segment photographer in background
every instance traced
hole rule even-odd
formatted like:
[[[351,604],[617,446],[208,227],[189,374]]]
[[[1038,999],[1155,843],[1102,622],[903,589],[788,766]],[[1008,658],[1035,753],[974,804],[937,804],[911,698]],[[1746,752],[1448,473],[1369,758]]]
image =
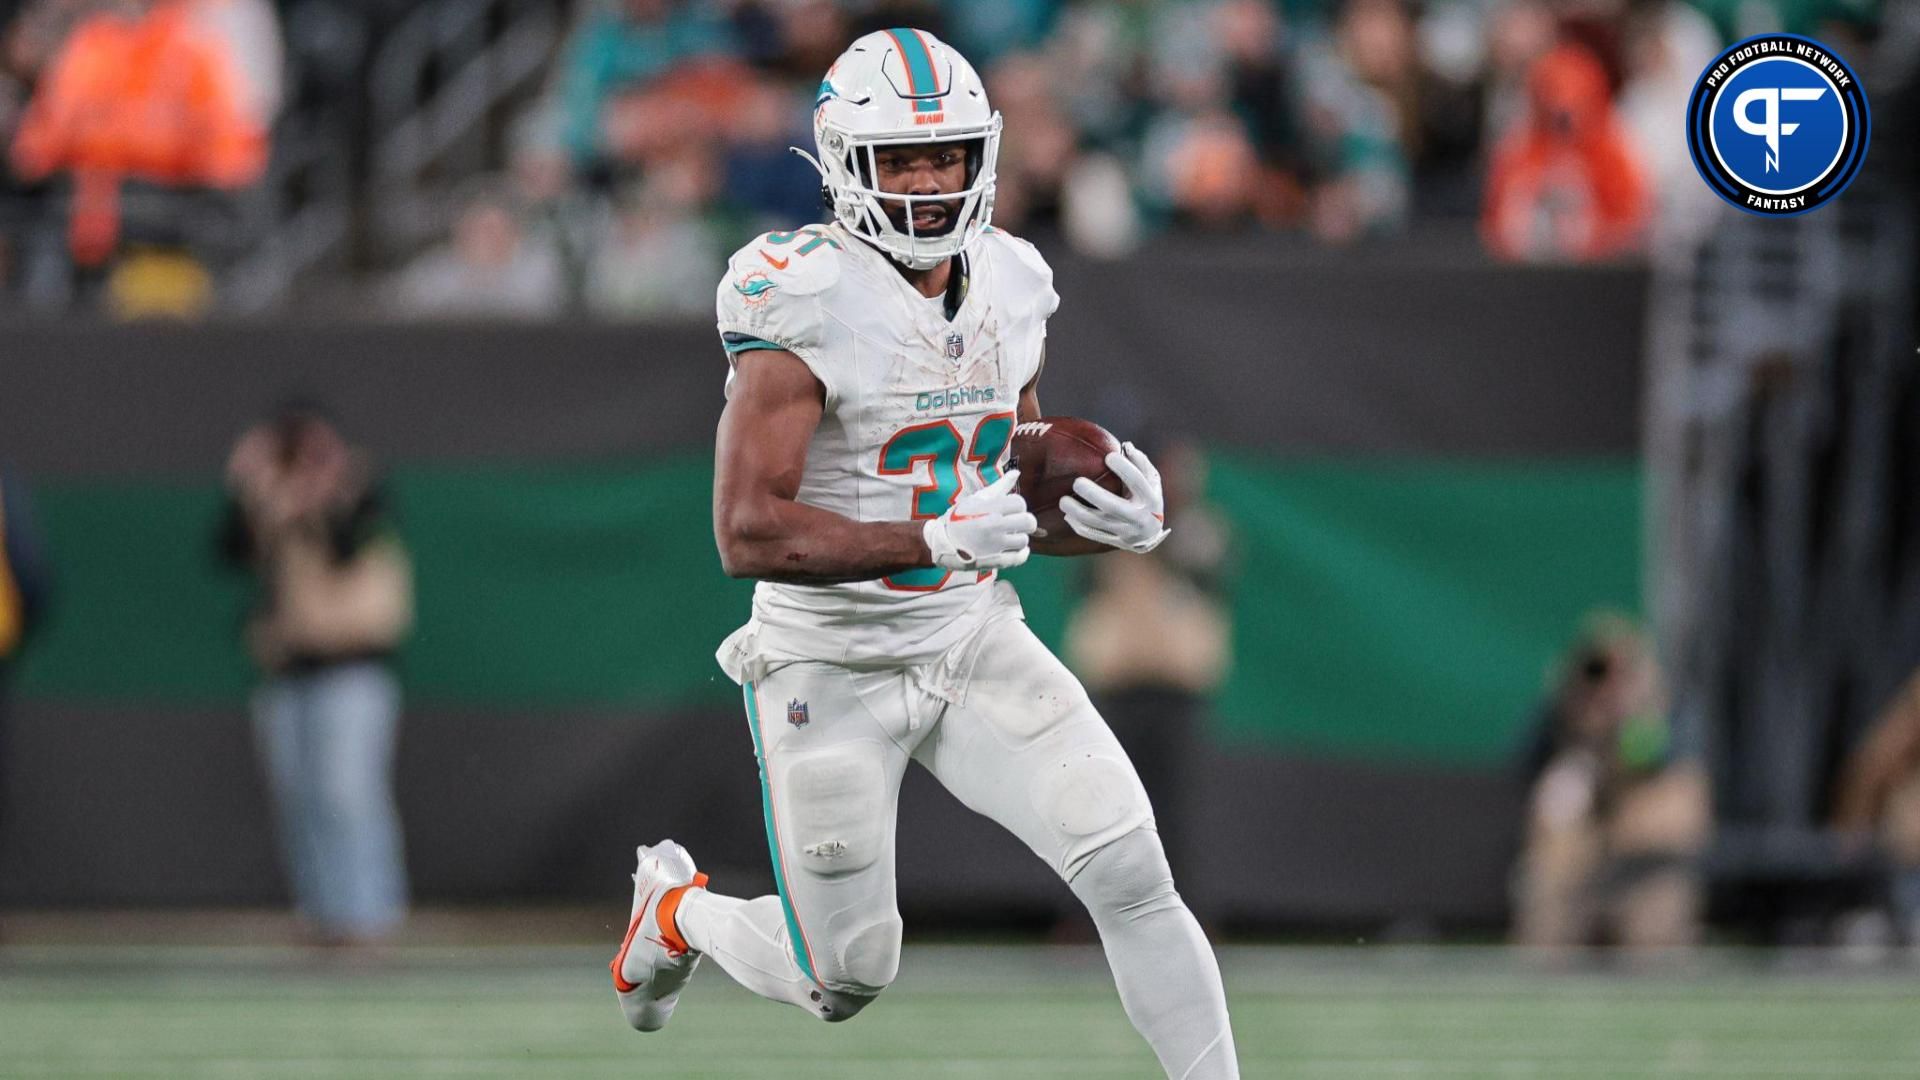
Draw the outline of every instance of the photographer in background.
[[[1528,795],[1523,847],[1514,880],[1512,938],[1518,944],[1566,949],[1604,943],[1644,949],[1688,946],[1698,940],[1701,891],[1695,864],[1710,831],[1710,797],[1704,772],[1695,764],[1671,756],[1665,687],[1646,637],[1621,617],[1597,617],[1566,658],[1523,763]]]
[[[1084,595],[1067,626],[1066,654],[1139,772],[1154,807],[1158,831],[1177,849],[1196,781],[1191,767],[1202,739],[1208,705],[1226,678],[1233,656],[1229,592],[1237,571],[1233,533],[1225,517],[1206,500],[1207,461],[1198,445],[1180,438],[1157,447],[1168,515],[1176,515],[1181,527],[1147,557],[1087,560]]]
[[[387,521],[382,495],[364,455],[350,447],[324,413],[309,404],[293,404],[243,434],[231,453],[226,476],[231,503],[220,541],[227,559],[254,572],[260,585],[245,641],[264,678],[252,705],[256,734],[276,808],[283,849],[298,909],[322,944],[369,943],[394,929],[404,916],[407,892],[399,822],[390,784],[401,693],[390,660],[412,622],[412,592],[409,560]]]

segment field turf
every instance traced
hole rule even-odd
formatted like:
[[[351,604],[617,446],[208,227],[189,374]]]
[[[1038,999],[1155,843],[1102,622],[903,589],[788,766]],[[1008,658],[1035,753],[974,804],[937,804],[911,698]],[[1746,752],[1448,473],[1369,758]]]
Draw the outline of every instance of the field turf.
[[[910,945],[899,983],[862,1017],[833,1027],[748,996],[712,966],[701,971],[667,1032],[645,1037],[625,1029],[608,986],[603,948],[406,949],[379,961],[345,962],[288,950],[45,946],[0,949],[0,1077],[507,1077],[791,1080],[1153,1078],[1161,1074],[1124,1017],[1095,949]],[[1621,1077],[1920,1078],[1920,966],[1860,968],[1775,954],[1718,955],[1676,971],[1544,973],[1500,950],[1229,948],[1222,953],[1246,1078],[1616,1078]]]

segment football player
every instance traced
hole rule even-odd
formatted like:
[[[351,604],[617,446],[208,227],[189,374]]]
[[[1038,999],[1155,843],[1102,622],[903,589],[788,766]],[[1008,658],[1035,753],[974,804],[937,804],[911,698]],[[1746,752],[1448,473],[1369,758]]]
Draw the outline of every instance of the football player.
[[[1036,419],[1046,322],[1058,304],[1049,267],[1031,245],[990,226],[1001,124],[972,65],[925,31],[894,28],[857,39],[820,83],[814,119],[817,159],[833,222],[759,236],[733,256],[718,293],[718,326],[730,364],[716,448],[714,530],[726,573],[758,579],[750,619],[719,648],[719,663],[740,686],[757,753],[777,895],[741,899],[710,890],[687,851],[671,840],[639,848],[631,922],[611,970],[628,1021],[644,1032],[664,1026],[701,958],[709,956],[745,987],[831,1022],[854,1017],[895,979],[902,942],[894,875],[897,794],[909,760],[918,761],[966,805],[1011,830],[1065,879],[1097,925],[1127,1013],[1172,1078],[1215,1080],[1239,1076],[1224,994],[1212,948],[1174,887],[1146,794],[1128,758],[1076,679],[1026,627],[1015,590],[996,574],[1039,553],[1150,552],[1166,535],[1160,481],[1148,457],[1129,444],[1106,460],[1128,492],[1124,496],[1081,479],[1061,506],[1074,535],[1039,535],[1005,460],[1016,423]]]

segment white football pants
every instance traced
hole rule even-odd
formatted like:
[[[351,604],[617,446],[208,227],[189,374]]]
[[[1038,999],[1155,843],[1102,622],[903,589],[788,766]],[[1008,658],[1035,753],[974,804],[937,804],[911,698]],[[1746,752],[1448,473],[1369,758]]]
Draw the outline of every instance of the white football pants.
[[[1146,796],[1130,761],[1076,679],[1022,622],[1007,620],[987,627],[958,703],[925,694],[915,669],[859,670],[818,662],[786,662],[743,686],[760,766],[768,837],[779,894],[744,900],[695,889],[681,903],[676,921],[689,946],[717,961],[738,982],[763,996],[791,1003],[828,1022],[849,1019],[892,982],[897,972],[902,930],[895,890],[896,806],[907,762],[916,759],[965,805],[1008,828],[1060,874],[1092,912],[1129,1017],[1175,1080],[1238,1078],[1224,994],[1215,958],[1197,923],[1174,890]]]

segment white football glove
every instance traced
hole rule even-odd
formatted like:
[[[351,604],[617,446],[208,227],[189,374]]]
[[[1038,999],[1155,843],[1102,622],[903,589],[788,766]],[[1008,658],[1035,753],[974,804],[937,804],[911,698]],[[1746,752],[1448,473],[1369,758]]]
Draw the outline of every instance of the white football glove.
[[[936,566],[953,570],[994,570],[1022,565],[1030,555],[1030,536],[1038,526],[1034,515],[1027,511],[1024,498],[1015,490],[1019,470],[1009,470],[991,485],[959,498],[942,517],[927,521],[922,533]]]
[[[1170,533],[1164,524],[1164,502],[1159,472],[1144,453],[1130,443],[1122,443],[1122,450],[1108,454],[1104,462],[1124,482],[1128,496],[1115,495],[1084,476],[1072,485],[1076,496],[1063,496],[1059,505],[1070,527],[1083,538],[1141,554],[1154,550]]]

